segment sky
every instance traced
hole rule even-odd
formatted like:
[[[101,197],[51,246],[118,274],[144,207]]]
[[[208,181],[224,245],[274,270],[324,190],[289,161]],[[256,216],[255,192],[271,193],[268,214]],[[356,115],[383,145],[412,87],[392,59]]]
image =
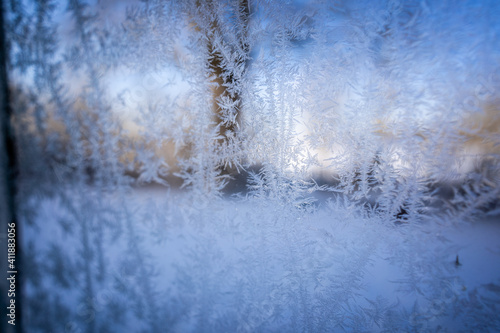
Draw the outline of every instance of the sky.
[[[437,2],[425,1],[406,2],[402,7],[398,1],[334,2],[327,4],[304,0],[296,0],[285,4],[274,2],[265,11],[250,0],[252,13],[251,24],[256,33],[247,74],[255,79],[250,85],[251,89],[263,92],[262,79],[255,71],[258,65],[276,56],[271,45],[281,25],[292,24],[282,17],[293,17],[298,12],[305,40],[294,40],[287,56],[301,71],[312,71],[311,85],[301,83],[305,90],[317,85],[319,90],[308,93],[312,109],[319,106],[328,109],[334,107],[345,123],[344,129],[356,137],[367,130],[381,133],[381,140],[398,141],[401,134],[391,130],[394,124],[412,122],[422,129],[412,134],[417,139],[426,139],[428,135],[439,131],[443,122],[455,122],[457,127],[465,127],[467,141],[457,150],[464,154],[500,153],[499,147],[483,138],[498,135],[498,130],[490,124],[499,124],[498,93],[500,86],[500,25],[496,18],[500,16],[500,5],[492,1]],[[150,70],[121,65],[103,73],[102,82],[113,111],[119,116],[132,136],[141,135],[141,127],[138,120],[143,112],[154,105],[165,112],[176,112],[172,108],[189,104],[192,78],[179,68],[191,57],[197,57],[187,47],[187,41],[192,32],[185,26],[174,44],[175,57],[169,56],[159,67],[152,62]],[[134,0],[121,1],[90,1],[91,8],[98,10],[102,27],[119,27],[125,17],[126,9],[141,3]],[[72,20],[62,0],[54,18],[58,28],[61,49],[75,42]],[[86,83],[82,78],[86,73],[66,71],[67,91],[78,96]],[[297,113],[297,138],[310,132],[309,120],[314,116],[306,111]],[[315,100],[333,93],[335,97],[332,105],[317,105]],[[323,160],[332,157],[332,147],[317,150]],[[472,167],[472,160],[461,165],[466,170]]]

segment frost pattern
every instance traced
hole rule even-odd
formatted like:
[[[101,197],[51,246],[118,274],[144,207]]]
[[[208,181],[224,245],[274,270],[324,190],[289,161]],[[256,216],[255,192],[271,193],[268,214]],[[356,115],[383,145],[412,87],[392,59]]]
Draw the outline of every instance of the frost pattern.
[[[469,286],[453,261],[462,248],[459,239],[445,236],[457,228],[470,228],[472,220],[496,219],[500,211],[499,108],[500,68],[499,5],[493,1],[451,3],[418,1],[262,1],[258,0],[130,1],[126,4],[73,0],[67,2],[26,0],[4,4],[11,95],[20,164],[18,188],[19,215],[23,225],[25,322],[30,331],[87,332],[239,331],[377,331],[498,330],[499,279]],[[389,271],[385,286],[373,284],[373,272]]]

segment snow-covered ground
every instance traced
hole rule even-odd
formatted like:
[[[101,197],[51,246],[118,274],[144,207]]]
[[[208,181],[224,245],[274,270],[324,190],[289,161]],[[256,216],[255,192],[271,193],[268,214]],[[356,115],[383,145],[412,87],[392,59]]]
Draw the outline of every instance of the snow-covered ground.
[[[38,199],[33,217],[25,229],[27,292],[27,320],[31,331],[86,332],[117,331],[138,332],[314,332],[359,331],[374,332],[429,331],[498,331],[500,327],[500,219],[494,217],[472,222],[448,218],[424,220],[417,224],[394,224],[364,213],[344,202],[322,201],[314,212],[285,206],[265,199],[250,198],[246,199],[227,198],[204,203],[184,192],[159,189],[136,189],[123,196],[106,195],[87,189],[83,191],[67,191],[65,198]]]

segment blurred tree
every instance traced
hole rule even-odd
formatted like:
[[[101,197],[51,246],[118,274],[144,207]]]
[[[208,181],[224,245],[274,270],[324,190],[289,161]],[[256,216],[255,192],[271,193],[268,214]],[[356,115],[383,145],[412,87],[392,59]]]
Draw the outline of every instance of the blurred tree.
[[[235,5],[225,7],[225,16],[221,15],[221,11],[217,8],[222,2],[211,0],[197,0],[196,5],[199,12],[195,14],[196,19],[200,21],[196,27],[197,31],[201,31],[206,36],[209,56],[209,68],[215,75],[212,81],[215,85],[213,90],[214,96],[213,108],[217,118],[216,121],[221,138],[218,142],[226,148],[238,143],[240,136],[240,124],[242,103],[241,96],[242,82],[243,76],[247,69],[247,63],[249,59],[250,49],[248,38],[248,26],[250,18],[250,5],[248,0],[238,0]],[[226,20],[232,21],[229,29]],[[227,171],[227,165],[223,168]]]

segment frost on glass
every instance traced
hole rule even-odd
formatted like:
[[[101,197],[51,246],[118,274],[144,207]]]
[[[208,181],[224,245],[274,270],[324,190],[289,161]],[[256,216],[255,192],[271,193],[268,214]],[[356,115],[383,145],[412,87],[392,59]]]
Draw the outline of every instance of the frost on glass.
[[[500,70],[499,5],[493,1],[434,2],[426,1],[213,1],[25,1],[4,3],[5,31],[8,47],[9,90],[19,159],[18,218],[22,226],[23,268],[23,323],[32,332],[183,332],[456,331],[499,331],[500,277],[499,255],[500,141]]]

